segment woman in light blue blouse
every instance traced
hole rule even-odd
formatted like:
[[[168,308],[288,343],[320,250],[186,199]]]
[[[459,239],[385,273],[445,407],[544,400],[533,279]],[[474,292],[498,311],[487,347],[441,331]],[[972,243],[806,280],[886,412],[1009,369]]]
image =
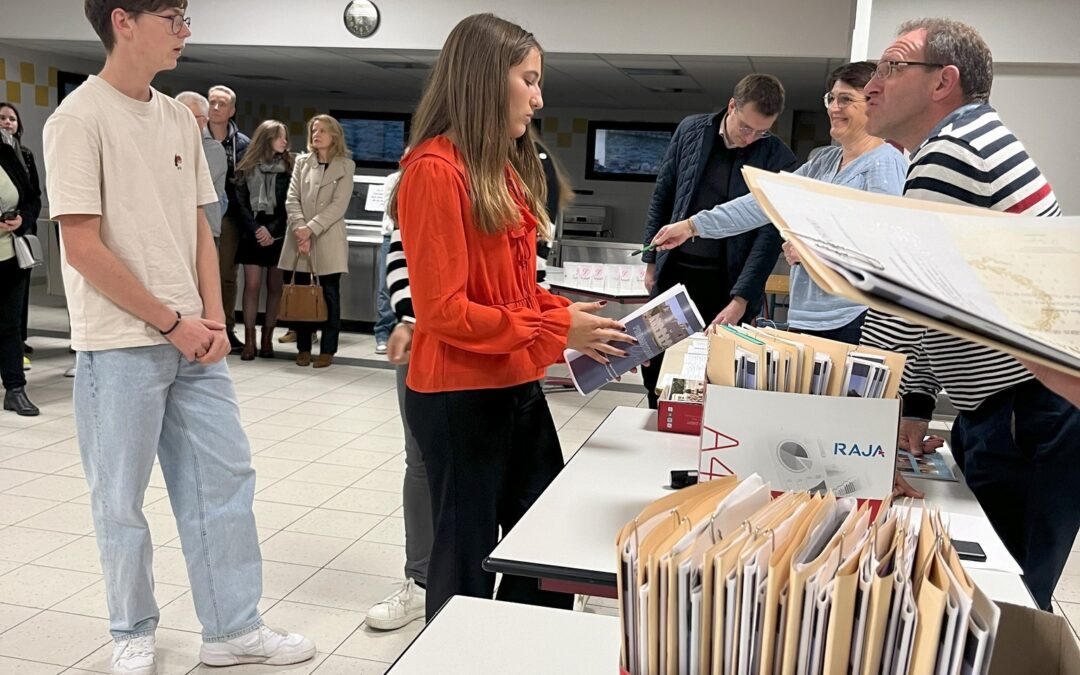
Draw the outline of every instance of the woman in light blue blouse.
[[[794,173],[834,184],[892,195],[902,194],[907,166],[906,158],[891,145],[866,133],[866,98],[861,91],[873,75],[875,66],[867,61],[844,64],[832,72],[827,83],[830,88],[824,99],[831,123],[830,135],[839,144],[822,149]],[[867,308],[840,297],[829,295],[813,282],[801,265],[794,250],[785,243],[784,255],[791,266],[789,323],[792,330],[857,344]],[[660,250],[675,248],[693,236],[724,239],[769,224],[769,220],[752,195],[749,194],[660,229],[652,242]]]

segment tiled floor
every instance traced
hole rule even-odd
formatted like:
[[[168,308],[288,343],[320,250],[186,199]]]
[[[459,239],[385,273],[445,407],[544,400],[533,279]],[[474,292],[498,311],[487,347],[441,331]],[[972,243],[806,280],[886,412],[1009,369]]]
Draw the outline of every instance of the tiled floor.
[[[419,621],[391,634],[368,630],[363,623],[367,608],[397,588],[404,563],[404,523],[401,510],[401,485],[405,465],[393,370],[341,365],[322,371],[298,368],[288,359],[245,361],[229,358],[258,476],[255,509],[264,560],[263,612],[268,624],[306,633],[316,641],[320,652],[314,661],[285,671],[292,673],[357,674],[382,673],[423,627]],[[73,361],[64,338],[30,337],[36,349],[27,391],[43,413],[34,419],[0,412],[0,674],[108,673],[111,653],[103,586],[86,485],[74,437],[70,380],[61,375]],[[178,538],[160,471],[155,468],[144,504],[155,547],[154,568],[161,620],[157,635],[160,674],[212,672],[198,666],[199,633]],[[639,405],[642,395],[605,391],[587,399],[569,391],[549,396],[566,456],[574,452],[615,405]],[[66,332],[66,320],[62,310],[33,307],[32,329]],[[377,360],[370,335],[345,335],[340,355]],[[247,666],[213,672],[255,673],[281,670]],[[591,602],[587,611],[612,612],[609,602]]]
[[[422,628],[419,621],[391,634],[371,631],[363,623],[366,610],[398,585],[404,561],[404,533],[400,491],[405,464],[392,370],[342,365],[323,371],[300,369],[285,359],[244,362],[229,358],[258,476],[255,510],[265,564],[262,609],[269,624],[304,632],[316,640],[320,652],[314,661],[286,670],[291,673],[381,674]],[[64,339],[32,337],[36,349],[28,390],[43,414],[33,419],[0,412],[0,674],[108,673],[110,650],[103,588],[84,478],[74,437],[71,385],[61,374],[73,361]],[[283,670],[247,666],[224,670],[198,666],[199,631],[176,531],[160,471],[155,469],[146,497],[146,515],[156,547],[154,566],[161,621],[157,636],[160,673],[258,673]],[[550,394],[549,401],[566,457],[573,453],[615,405],[642,405],[641,394],[604,391],[586,399],[570,391]],[[1058,586],[1059,607],[1075,628],[1080,625],[1080,556],[1075,555]],[[67,331],[63,310],[34,307],[31,324],[37,330]],[[371,336],[344,335],[341,355],[376,360]],[[613,613],[611,601],[591,601],[585,611]],[[934,425],[940,433],[949,430],[947,421]]]

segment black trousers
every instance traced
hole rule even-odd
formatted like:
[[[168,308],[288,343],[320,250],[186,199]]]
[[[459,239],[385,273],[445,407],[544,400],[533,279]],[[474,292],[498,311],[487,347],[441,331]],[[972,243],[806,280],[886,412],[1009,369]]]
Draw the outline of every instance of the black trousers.
[[[28,311],[30,296],[31,270],[23,270],[25,281],[21,319],[20,320],[20,334],[22,342],[26,343],[28,336]]]
[[[320,343],[320,354],[335,354],[338,350],[341,327],[341,300],[340,287],[341,273],[318,275],[319,284],[322,286],[327,309],[327,321],[321,324],[309,323],[297,324],[291,327],[297,332],[297,350],[303,352],[310,352],[312,348],[312,333],[316,330],[321,330]],[[297,285],[310,283],[310,275],[305,272],[295,272],[284,270],[284,280],[286,284],[290,283],[295,273]]]
[[[974,412],[961,412],[954,422],[952,433],[953,452],[966,480],[1002,541],[1023,569],[1024,580],[1040,608],[1050,611],[1052,595],[1067,561],[1080,526],[1080,464],[1076,456],[1080,434],[1080,409],[1033,380],[1009,388],[987,399]]]
[[[530,383],[507,388],[427,394],[406,390],[406,415],[423,457],[431,493],[435,531],[427,578],[426,613],[429,621],[449,598],[455,595],[491,598],[496,576],[483,570],[482,563],[499,541],[499,530],[508,533],[564,466],[556,428],[539,383]],[[499,600],[570,609],[573,596],[539,590],[537,579],[504,575],[497,594]]]
[[[8,260],[0,262],[0,378],[6,390],[26,386],[26,381],[23,369],[23,341],[21,331],[21,325],[25,291],[28,276],[18,265],[17,261],[14,257]]]
[[[658,294],[663,292],[680,283],[684,285],[706,325],[710,324],[715,318],[731,301],[731,290],[727,285],[725,271],[721,268],[710,268],[687,263],[674,254],[670,254],[661,270],[660,275],[656,281]],[[655,390],[663,360],[663,352],[657,357],[651,359],[649,366],[643,366],[641,370],[643,382],[646,389],[650,408],[656,409],[658,397]],[[756,307],[758,303],[755,298],[747,298],[749,307]],[[748,309],[747,314],[755,313]],[[742,320],[748,320],[745,315]]]

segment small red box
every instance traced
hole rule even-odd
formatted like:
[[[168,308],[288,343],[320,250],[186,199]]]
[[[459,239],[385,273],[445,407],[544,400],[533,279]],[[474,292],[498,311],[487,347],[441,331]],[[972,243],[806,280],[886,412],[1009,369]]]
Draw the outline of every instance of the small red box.
[[[700,435],[704,407],[703,403],[697,403],[678,401],[673,401],[661,398],[658,402],[657,431],[697,435]]]

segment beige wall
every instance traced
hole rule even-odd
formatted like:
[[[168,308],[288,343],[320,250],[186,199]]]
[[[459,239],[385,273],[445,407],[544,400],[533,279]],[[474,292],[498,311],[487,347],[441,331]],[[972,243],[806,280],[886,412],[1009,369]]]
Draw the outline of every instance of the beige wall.
[[[383,19],[375,36],[361,41],[347,32],[342,19],[344,0],[192,0],[187,14],[192,18],[193,42],[209,44],[345,47],[362,47],[390,49],[439,49],[453,24],[471,13],[493,11],[520,23],[539,36],[547,51],[572,53],[681,54],[819,57],[845,57],[850,39],[852,0],[815,0],[796,2],[789,0],[683,0],[661,3],[650,0],[504,0],[496,4],[485,0],[377,0]],[[6,1],[0,38],[92,40],[94,36],[78,8],[82,5],[71,0]]]

